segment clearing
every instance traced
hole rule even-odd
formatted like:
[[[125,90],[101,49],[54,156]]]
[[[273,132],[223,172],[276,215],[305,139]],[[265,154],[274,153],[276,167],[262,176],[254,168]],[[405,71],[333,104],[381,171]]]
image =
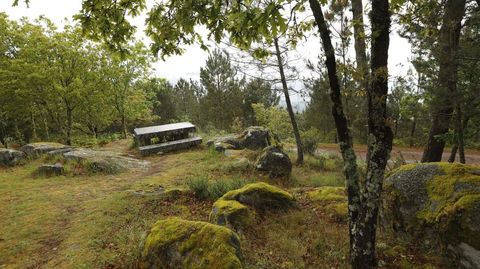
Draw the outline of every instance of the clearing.
[[[246,268],[346,268],[348,263],[348,237],[346,218],[332,216],[325,208],[309,199],[305,192],[319,186],[343,186],[340,159],[333,157],[321,158],[307,157],[304,165],[294,167],[290,180],[272,180],[253,171],[250,166],[238,161],[237,155],[248,158],[254,158],[255,153],[241,150],[233,156],[226,156],[201,146],[195,149],[144,158],[152,164],[147,172],[127,172],[113,175],[101,174],[84,174],[46,178],[33,178],[32,173],[42,160],[31,161],[24,166],[12,168],[1,168],[0,179],[0,268],[133,268],[142,248],[142,243],[150,227],[156,220],[170,216],[176,216],[187,219],[207,221],[214,200],[198,200],[192,191],[183,191],[180,195],[168,196],[162,190],[177,188],[188,190],[187,181],[206,177],[212,182],[240,180],[249,181],[265,181],[282,187],[296,196],[300,208],[284,214],[264,215],[240,236]],[[410,245],[400,244],[380,228],[378,246],[381,268],[425,268],[426,263],[435,268],[443,268],[442,259],[431,253],[425,253]],[[104,146],[109,149],[132,154],[129,140],[120,140]],[[289,152],[291,158],[295,159],[294,152]]]

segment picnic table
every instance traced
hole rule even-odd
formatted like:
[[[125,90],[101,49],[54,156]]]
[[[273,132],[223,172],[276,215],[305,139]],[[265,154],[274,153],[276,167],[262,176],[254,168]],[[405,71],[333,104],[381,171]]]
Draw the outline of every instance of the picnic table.
[[[149,155],[161,152],[166,152],[188,148],[198,145],[202,143],[202,138],[194,136],[196,129],[195,125],[189,122],[180,122],[182,123],[177,123],[153,126],[138,128],[134,129],[134,134],[137,145],[141,155]]]

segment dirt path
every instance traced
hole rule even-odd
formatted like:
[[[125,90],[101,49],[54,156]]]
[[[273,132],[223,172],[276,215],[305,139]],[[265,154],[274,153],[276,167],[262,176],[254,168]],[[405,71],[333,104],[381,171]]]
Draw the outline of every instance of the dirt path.
[[[400,147],[394,146],[391,155],[391,159],[396,159],[401,154],[407,163],[414,162],[418,162],[421,160],[423,152],[423,148],[418,148]],[[480,164],[480,151],[477,150],[467,149],[465,153],[466,161],[467,164]],[[316,151],[319,153],[331,153],[340,154],[338,146],[335,144],[321,144]],[[366,159],[367,148],[366,145],[355,145],[354,147],[356,152],[359,159],[364,160]],[[450,148],[447,148],[443,154],[442,161],[447,161],[449,157],[450,153]],[[457,162],[458,160],[458,154],[457,156]]]

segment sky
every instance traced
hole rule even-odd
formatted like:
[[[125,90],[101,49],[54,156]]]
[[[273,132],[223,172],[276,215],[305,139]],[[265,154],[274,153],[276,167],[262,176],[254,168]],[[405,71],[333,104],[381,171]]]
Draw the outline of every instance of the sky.
[[[24,16],[32,20],[42,15],[44,15],[60,27],[65,24],[65,18],[69,19],[81,9],[82,0],[31,0],[29,8],[23,3],[16,7],[12,7],[13,0],[0,0],[0,12],[4,12],[12,19],[19,19]],[[184,54],[179,56],[172,56],[163,61],[159,59],[153,64],[155,76],[166,78],[174,84],[180,78],[199,80],[200,67],[204,66],[208,56],[208,52],[204,51],[197,45],[192,45],[187,47]],[[410,45],[407,41],[396,34],[396,26],[392,25],[389,53],[389,69],[391,77],[406,74],[409,67]],[[317,62],[320,43],[319,38],[311,35],[304,44],[298,47],[297,51],[303,59],[299,64],[303,66],[298,69],[304,71],[303,67],[307,59]],[[145,43],[149,42],[142,31],[144,23],[145,17],[136,17],[133,23],[138,27],[137,38],[143,39]],[[305,102],[302,97],[293,93],[292,100],[298,111],[302,110]],[[292,84],[292,87],[298,91],[304,87],[300,80]],[[154,0],[147,0],[149,7],[153,4]]]

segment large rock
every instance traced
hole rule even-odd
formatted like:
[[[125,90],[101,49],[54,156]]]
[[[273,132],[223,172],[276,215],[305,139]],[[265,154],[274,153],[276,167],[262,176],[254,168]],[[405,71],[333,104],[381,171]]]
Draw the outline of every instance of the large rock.
[[[237,231],[241,230],[241,228],[249,224],[253,221],[255,214],[249,207],[235,200],[227,200],[220,197],[213,205],[213,207],[209,217],[210,222],[220,225],[228,227]]]
[[[389,174],[385,181],[384,190],[384,215],[386,225],[399,235],[411,240],[417,240],[427,247],[436,248],[440,245],[446,256],[450,257],[454,267],[475,268],[480,268],[480,167],[457,164],[439,163],[432,163],[428,164],[411,164],[403,166]]]
[[[240,230],[244,225],[251,223],[255,216],[256,212],[261,214],[267,211],[285,211],[295,206],[295,198],[289,193],[277,187],[261,182],[246,185],[239,189],[230,191],[226,193],[214,203],[210,216],[210,221],[219,225],[223,225],[236,230]]]
[[[97,172],[114,173],[123,171],[128,170],[144,170],[148,168],[149,162],[126,156],[121,155],[120,153],[109,151],[101,151],[82,148],[78,148],[71,151],[64,153],[63,155],[66,160],[81,162],[83,162],[88,166],[87,168],[92,172]]]
[[[21,151],[10,149],[0,148],[0,165],[13,166],[17,165],[24,161],[26,157],[25,153]]]
[[[289,176],[291,172],[292,168],[292,164],[290,159],[288,155],[284,152],[277,146],[270,146],[265,148],[260,155],[255,163],[255,168],[259,171],[269,172],[270,177],[276,177]]]
[[[200,221],[189,221],[178,218],[169,218],[155,223],[152,228],[146,239],[139,267],[142,268],[182,268],[187,269],[191,268],[200,269],[238,269],[243,268],[241,251],[239,238],[234,232],[227,228]]]
[[[207,142],[207,146],[214,147],[216,151],[222,152],[228,149],[246,149],[257,150],[262,149],[270,145],[271,143],[270,133],[268,129],[263,127],[257,126],[251,126],[244,130],[241,134],[222,137],[216,138]]]
[[[70,148],[70,147],[59,143],[49,142],[36,142],[38,143],[33,143],[22,146],[20,149],[22,151],[29,157],[37,157],[52,151],[61,149]]]
[[[246,129],[237,139],[241,147],[241,148],[245,148],[254,150],[259,149],[263,149],[271,144],[270,137],[270,133],[268,129],[263,127],[257,126],[251,126]]]
[[[54,176],[59,176],[64,174],[64,168],[62,164],[58,163],[52,165],[50,164],[44,164],[38,167],[36,173],[39,176],[49,177]]]

